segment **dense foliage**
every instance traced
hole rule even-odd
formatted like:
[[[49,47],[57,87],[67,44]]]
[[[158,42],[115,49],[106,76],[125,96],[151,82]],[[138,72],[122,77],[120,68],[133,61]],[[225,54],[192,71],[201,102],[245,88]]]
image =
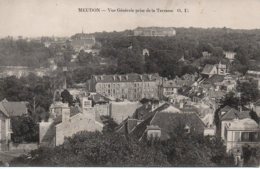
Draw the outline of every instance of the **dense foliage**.
[[[38,125],[31,117],[27,116],[19,116],[15,117],[12,117],[11,120],[11,124],[12,132],[11,139],[13,143],[34,142],[38,142],[39,136],[39,127]]]
[[[187,73],[192,73],[197,72],[206,64],[215,64],[220,61],[229,65],[230,72],[237,72],[244,73],[249,69],[259,69],[258,64],[260,60],[260,30],[235,30],[224,28],[201,29],[195,28],[176,28],[177,35],[173,37],[138,37],[132,36],[133,32],[129,30],[121,32],[108,32],[94,33],[95,38],[101,45],[99,55],[94,57],[92,55],[81,52],[79,56],[80,61],[79,64],[82,68],[75,70],[73,79],[78,82],[84,82],[87,77],[77,78],[83,74],[96,74],[129,73],[133,72],[138,73],[152,73],[157,72],[162,76],[170,78],[174,78],[176,75],[181,76]],[[226,51],[232,51],[236,52],[235,61],[231,63],[225,58],[223,52]],[[99,58],[105,59],[107,64],[102,66],[97,63],[98,59]],[[205,51],[210,53],[213,55],[206,57],[201,54]],[[150,55],[143,55],[143,49],[148,49]],[[184,56],[185,61],[179,60]],[[95,64],[97,68],[92,68],[93,64]]]
[[[29,114],[35,121],[44,120],[48,118],[48,115],[49,107],[52,101],[52,97],[54,88],[53,85],[53,81],[50,77],[45,77],[41,78],[31,74],[27,77],[26,77],[19,79],[13,76],[4,78],[0,80],[0,100],[3,100],[5,98],[9,101],[24,101],[29,102],[28,108],[29,112]]]
[[[13,40],[12,38],[8,38],[6,39],[1,39],[0,42],[0,66],[21,66],[36,67],[47,66],[48,62],[47,62],[51,55],[48,49],[44,47],[44,45],[39,42],[33,41],[28,42],[28,41],[20,39],[21,40]]]
[[[63,145],[53,148],[41,148],[30,153],[29,157],[24,156],[14,159],[11,165],[16,166],[75,166],[132,166],[176,166],[232,166],[233,164],[232,158],[228,158],[225,151],[225,147],[223,146],[223,142],[216,138],[187,135],[183,134],[179,135],[173,135],[170,140],[163,142],[139,141],[133,138],[127,138],[124,136],[117,133],[113,133],[107,132],[103,133],[95,132],[81,132],[74,135],[72,138],[68,138]]]

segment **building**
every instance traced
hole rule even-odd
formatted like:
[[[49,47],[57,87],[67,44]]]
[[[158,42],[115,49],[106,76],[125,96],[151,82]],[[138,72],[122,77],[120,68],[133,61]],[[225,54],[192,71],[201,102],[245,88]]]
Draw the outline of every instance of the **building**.
[[[224,53],[225,57],[226,58],[230,60],[231,62],[234,61],[236,53],[234,52],[229,51],[225,51]]]
[[[95,37],[93,35],[85,34],[83,32],[81,33],[76,34],[71,37],[71,45],[76,52],[79,52],[81,50],[88,50],[92,48],[96,43]]]
[[[196,134],[203,135],[205,126],[199,117],[194,113],[185,113],[180,110],[169,103],[165,103],[154,110],[146,113],[145,117],[142,117],[142,120],[138,119],[130,119],[123,124],[125,125],[120,125],[117,131],[122,132],[130,136],[137,137],[139,140],[144,139],[148,139],[156,138],[161,140],[165,140],[169,139],[171,134],[178,131],[182,128],[183,132]]]
[[[48,122],[41,122],[39,126],[40,129],[39,134],[40,146],[56,146],[60,145],[64,143],[66,137],[70,137],[77,133],[81,131],[102,131],[103,127],[103,124],[98,113],[97,114],[92,106],[92,102],[87,97],[83,97],[81,101],[81,107],[78,106],[74,107],[69,107],[68,104],[63,103],[55,104],[54,110],[59,110],[59,114],[54,114],[53,115],[51,111],[51,117]]]
[[[125,101],[121,102],[111,102],[110,105],[110,115],[117,124],[119,124],[128,117],[132,117],[136,110],[138,108],[142,105],[141,104],[140,102],[134,102]]]
[[[229,106],[226,106],[221,109],[220,109],[218,113],[219,113],[219,115],[221,123],[221,137],[225,142],[226,137],[225,136],[225,130],[226,126],[230,124],[234,119],[238,119],[240,120],[248,118],[251,118],[250,113],[250,111],[240,111],[233,108]]]
[[[166,36],[175,36],[176,34],[176,33],[175,29],[174,29],[170,27],[166,28],[168,27],[137,27],[134,31],[134,36],[163,36],[161,37]]]
[[[109,98],[111,97],[117,99],[126,99],[131,101],[135,101],[140,100],[143,98],[158,98],[158,87],[161,82],[161,77],[157,74],[137,74],[131,73],[133,74],[115,75],[95,75],[88,81],[89,87],[89,91],[99,93]]]
[[[260,120],[260,99],[258,100],[252,104],[251,105],[252,110],[253,108],[253,111],[255,111],[259,118]]]
[[[192,86],[193,83],[197,80],[198,76],[198,74],[197,73],[193,74],[186,74],[179,78],[177,75],[176,78],[172,80],[163,79],[161,85],[159,87],[159,94],[160,98],[167,97],[171,96],[169,95],[177,94],[179,89],[184,88],[182,87],[187,87]]]
[[[244,118],[246,119],[234,119],[224,126],[224,138],[226,146],[226,149],[228,153],[234,154],[237,152],[242,152],[243,148],[243,146],[247,146],[254,147],[260,146],[260,128],[258,124],[253,120],[249,118]]]
[[[11,133],[12,133],[10,121],[10,116],[6,111],[2,104],[0,102],[0,142],[1,140],[0,145],[0,151],[4,151],[8,150],[8,146],[10,141],[11,141]]]
[[[206,64],[201,73],[203,75],[206,77],[210,77],[215,74],[220,75],[226,75],[228,71],[227,69],[227,65],[223,64],[220,61],[219,63],[214,65]]]
[[[258,85],[258,89],[260,89],[260,71],[248,70],[245,76],[248,78],[251,78],[257,81]]]
[[[28,102],[14,102],[8,101],[5,99],[0,102],[0,149],[1,151],[5,151],[8,150],[10,141],[11,141],[11,132],[12,134],[11,123],[10,118],[13,117],[25,115],[27,115],[28,112],[27,107]]]

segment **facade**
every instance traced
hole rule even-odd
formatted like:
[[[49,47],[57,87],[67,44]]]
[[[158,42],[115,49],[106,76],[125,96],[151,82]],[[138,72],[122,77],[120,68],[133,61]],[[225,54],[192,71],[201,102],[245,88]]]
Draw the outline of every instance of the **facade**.
[[[75,34],[75,35],[71,37],[71,45],[76,52],[79,52],[81,50],[86,50],[90,49],[95,45],[96,41],[94,36],[92,35],[85,34],[82,32],[83,33]]]
[[[201,74],[207,77],[211,77],[211,76],[216,74],[219,75],[226,75],[228,71],[227,69],[227,65],[223,64],[221,62],[218,64],[212,65],[208,64],[207,63],[203,69]]]
[[[92,106],[92,101],[87,98],[88,97],[83,97],[81,101],[81,107],[69,107],[68,104],[63,103],[55,104],[54,110],[58,110],[58,114],[54,114],[53,115],[51,111],[51,117],[48,122],[41,122],[39,127],[40,129],[39,135],[40,145],[43,146],[57,146],[63,144],[66,138],[66,137],[70,137],[77,133],[81,131],[102,131],[103,127],[103,124],[101,120],[99,115]]]
[[[236,53],[234,52],[226,51],[225,53],[224,51],[225,58],[230,59],[228,60],[233,61],[235,58]]]
[[[138,102],[134,102],[125,101],[121,102],[111,102],[109,106],[110,111],[110,115],[116,123],[120,124],[120,123],[128,117],[132,117],[136,110],[136,109],[140,107],[142,105]]]
[[[219,114],[221,122],[221,137],[225,142],[226,137],[225,136],[225,130],[226,126],[230,124],[234,119],[237,119],[242,120],[247,118],[251,118],[249,112],[250,111],[240,111],[230,107],[231,106],[225,106],[224,108],[220,109]]]
[[[161,27],[137,27],[134,31],[134,36],[175,36],[176,34],[176,33],[175,29],[171,28]]]
[[[154,139],[154,138],[162,140],[166,140],[170,138],[171,133],[173,133],[180,129],[180,127],[183,128],[183,132],[196,134],[200,135],[204,134],[205,125],[197,115],[197,114],[192,112],[186,113],[169,103],[166,103],[158,107],[153,110],[144,113],[144,116],[141,116],[141,119],[129,119],[123,122],[125,124],[120,125],[117,131],[122,132],[130,136],[137,137],[139,140],[144,139]]]
[[[257,81],[258,85],[258,89],[260,89],[260,71],[258,71],[248,70],[245,76],[248,78],[251,78]]]
[[[8,146],[11,139],[11,134],[12,132],[10,122],[10,117],[9,115],[3,107],[1,103],[0,104],[0,151],[4,151],[8,150]]]
[[[122,99],[126,99],[131,101],[135,101],[140,100],[143,98],[158,98],[158,87],[161,82],[161,77],[157,74],[126,74],[122,75],[94,75],[89,81],[89,91],[99,93],[109,98]]]
[[[232,153],[237,152],[238,149],[241,152],[243,146],[249,146],[251,147],[260,146],[260,127],[254,120],[247,118],[239,120],[237,119],[232,120],[229,124],[225,125],[225,135],[224,133],[226,148],[227,146],[227,152]]]
[[[11,132],[12,134],[11,123],[10,118],[13,117],[25,115],[27,115],[28,112],[27,107],[27,102],[14,102],[8,101],[5,99],[0,102],[0,150],[4,151],[8,150],[10,141],[11,141]]]

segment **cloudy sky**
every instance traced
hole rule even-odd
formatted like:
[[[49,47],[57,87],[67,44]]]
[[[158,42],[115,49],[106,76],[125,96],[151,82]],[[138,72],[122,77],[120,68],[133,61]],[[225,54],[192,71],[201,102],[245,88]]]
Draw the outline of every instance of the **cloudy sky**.
[[[0,0],[0,37],[9,35],[16,36],[20,35],[25,36],[69,36],[78,32],[84,29],[84,32],[117,31],[128,29],[133,29],[139,26],[152,26],[187,27],[226,27],[240,29],[249,29],[260,28],[260,0],[177,0],[91,0]],[[155,8],[174,10],[173,13],[122,13],[108,13],[107,8],[118,9],[116,8],[139,9]],[[107,11],[98,13],[83,12],[78,12],[78,8],[100,8]],[[189,13],[179,13],[175,11],[178,9],[183,9],[188,8]]]

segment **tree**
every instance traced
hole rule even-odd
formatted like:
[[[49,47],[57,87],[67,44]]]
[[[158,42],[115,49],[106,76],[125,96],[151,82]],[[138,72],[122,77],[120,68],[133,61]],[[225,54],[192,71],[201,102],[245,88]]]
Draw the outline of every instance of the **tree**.
[[[10,165],[17,166],[27,164],[30,166],[72,166],[76,167],[83,166],[108,166],[125,166],[168,166],[167,160],[165,155],[160,152],[160,149],[149,147],[145,144],[134,139],[128,140],[123,136],[115,133],[113,134],[110,133],[104,134],[97,132],[82,132],[75,134],[72,138],[68,138],[63,145],[53,148],[55,149],[47,148],[41,148],[30,153],[31,158],[23,158],[21,157],[14,160]]]
[[[237,89],[237,91],[241,93],[241,103],[242,105],[246,105],[250,103],[251,102],[255,102],[259,97],[259,92],[257,83],[254,81],[247,81],[249,82],[245,81],[247,82],[238,82]]]
[[[63,104],[64,103],[68,103],[70,107],[71,106],[74,104],[73,97],[69,92],[69,91],[65,89],[62,93],[61,91],[61,96]]]
[[[38,124],[34,122],[34,121],[31,117],[27,116],[18,116],[16,117],[12,117],[11,120],[12,130],[13,132],[11,136],[11,140],[15,143],[32,142],[38,142],[39,134],[39,128]]]

